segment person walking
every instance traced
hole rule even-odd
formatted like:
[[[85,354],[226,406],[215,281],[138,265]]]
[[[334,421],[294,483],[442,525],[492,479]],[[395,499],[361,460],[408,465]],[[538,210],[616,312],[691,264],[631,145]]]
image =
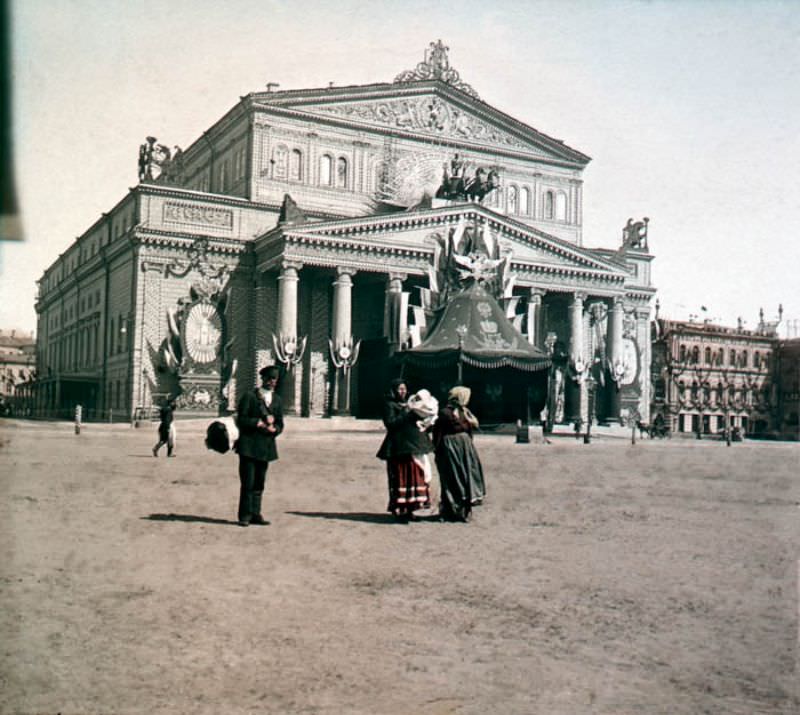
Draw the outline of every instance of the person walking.
[[[159,416],[160,420],[158,428],[158,432],[159,440],[152,450],[154,457],[158,457],[158,452],[162,446],[167,445],[167,456],[172,457],[176,456],[174,453],[176,442],[176,431],[174,421],[175,400],[172,398],[167,398],[159,411]]]
[[[276,393],[279,371],[276,366],[261,368],[259,373],[262,383],[261,387],[247,392],[241,397],[237,406],[237,421],[239,435],[235,448],[239,456],[240,491],[237,518],[240,526],[269,524],[262,516],[262,500],[269,462],[277,460],[276,438],[284,430],[284,423],[281,399]]]
[[[405,381],[401,379],[394,379],[390,386],[390,392],[384,404],[383,419],[387,432],[376,456],[386,462],[389,497],[387,510],[402,522],[417,520],[413,512],[430,506],[430,497],[429,486],[425,479],[425,457],[433,451],[433,446],[424,426],[419,426],[420,416],[407,404],[408,390]]]
[[[458,385],[449,391],[447,405],[440,410],[437,419],[432,428],[435,448],[435,459],[440,478],[441,490],[440,515],[441,520],[460,521],[469,521],[473,505],[480,504],[485,495],[485,485],[482,466],[473,442],[472,433],[478,425],[478,421],[467,407],[471,394],[470,388]]]

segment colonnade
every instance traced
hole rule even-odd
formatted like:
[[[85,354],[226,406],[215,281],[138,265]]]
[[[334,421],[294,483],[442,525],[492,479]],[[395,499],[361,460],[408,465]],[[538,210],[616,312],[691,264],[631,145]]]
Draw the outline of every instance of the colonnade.
[[[346,365],[348,352],[352,347],[353,278],[358,271],[350,267],[337,267],[332,283],[333,291],[333,308],[330,338],[333,351]],[[296,344],[298,336],[298,288],[302,263],[285,260],[281,265],[278,280],[278,306],[277,331],[284,343]],[[397,272],[386,272],[383,332],[388,341],[390,351],[396,350],[408,332],[407,313],[407,295],[402,288],[408,274]],[[576,291],[572,295],[568,308],[569,333],[568,354],[572,367],[582,364],[590,371],[594,357],[590,352],[593,346],[586,344],[587,292]],[[601,369],[619,369],[623,361],[623,327],[624,307],[620,296],[599,299],[606,307],[606,363]],[[543,348],[546,328],[544,324],[543,303],[547,290],[532,286],[528,295],[525,336],[531,345]],[[349,415],[348,383],[349,369],[337,368],[332,385],[335,393],[332,402],[334,414]],[[581,419],[588,418],[588,393],[586,380],[569,380],[567,389],[572,391],[572,405],[579,404]],[[610,416],[619,417],[619,401],[616,390],[612,390]],[[286,388],[287,394],[294,396],[294,385],[292,381]],[[295,404],[287,404],[287,412],[297,411]],[[287,375],[288,380],[293,381],[293,375]]]

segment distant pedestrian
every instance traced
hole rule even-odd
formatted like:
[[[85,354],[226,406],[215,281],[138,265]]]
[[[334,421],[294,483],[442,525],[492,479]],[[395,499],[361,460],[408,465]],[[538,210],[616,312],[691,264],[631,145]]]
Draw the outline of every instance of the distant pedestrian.
[[[174,453],[176,442],[176,431],[174,423],[174,417],[175,403],[174,399],[168,398],[161,407],[159,413],[160,420],[158,428],[158,432],[159,440],[152,450],[154,457],[157,457],[159,451],[162,446],[167,445],[167,456],[172,457],[176,456]]]
[[[390,391],[384,404],[383,419],[387,432],[376,456],[386,461],[389,496],[388,510],[400,521],[405,522],[417,519],[412,512],[430,506],[430,492],[425,477],[425,466],[427,455],[433,451],[433,446],[424,425],[419,426],[420,416],[407,404],[408,390],[405,381],[400,378],[391,382]]]
[[[485,495],[485,485],[482,465],[473,443],[472,432],[478,425],[478,421],[467,407],[471,393],[469,387],[457,386],[448,391],[448,404],[439,411],[438,419],[433,426],[436,465],[440,476],[441,490],[440,516],[441,520],[468,521],[473,506],[481,503]]]
[[[259,373],[263,386],[245,393],[239,401],[237,409],[237,424],[240,433],[235,447],[239,455],[240,492],[237,517],[239,525],[244,526],[269,524],[262,516],[262,498],[265,487],[267,469],[269,462],[279,459],[275,442],[277,437],[283,431],[284,423],[281,399],[276,393],[279,371],[276,366],[261,368]]]

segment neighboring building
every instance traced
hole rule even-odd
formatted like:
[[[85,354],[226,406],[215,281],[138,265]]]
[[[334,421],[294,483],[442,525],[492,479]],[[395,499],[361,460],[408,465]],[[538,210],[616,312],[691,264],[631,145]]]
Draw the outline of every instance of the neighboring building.
[[[36,346],[35,339],[33,334],[15,330],[0,330],[0,414],[16,413],[26,387],[35,378],[35,352]]]
[[[800,440],[800,337],[781,341],[778,347],[776,378],[777,397],[779,410],[779,423],[775,425],[781,439]]]
[[[776,355],[779,343],[777,329],[779,322],[765,322],[762,314],[757,330],[746,330],[740,325],[736,328],[725,327],[708,322],[675,321],[658,317],[658,309],[653,326],[652,382],[654,389],[651,410],[653,418],[660,413],[673,432],[708,434],[723,432],[727,426],[738,428],[743,434],[773,436],[779,425],[780,407],[776,385]]]
[[[649,304],[653,293],[646,222],[629,222],[618,245],[607,249],[585,249],[582,234],[583,172],[589,157],[485,104],[449,65],[445,46],[432,42],[423,62],[391,83],[248,94],[186,150],[172,152],[150,136],[140,150],[140,183],[98,220],[47,269],[39,282],[38,407],[43,414],[82,404],[87,417],[112,410],[129,414],[170,394],[178,396],[179,409],[206,412],[230,408],[237,395],[254,384],[259,367],[277,361],[292,368],[283,385],[288,411],[306,415],[349,414],[375,417],[395,353],[420,343],[432,320],[429,303],[437,260],[452,242],[465,252],[473,242],[486,247],[506,267],[505,311],[529,342],[566,359],[555,375],[568,387],[560,421],[587,416],[589,389],[573,368],[601,366],[595,403],[602,417],[636,414],[648,418],[650,386]],[[502,385],[492,381],[472,385],[477,398],[503,403]]]

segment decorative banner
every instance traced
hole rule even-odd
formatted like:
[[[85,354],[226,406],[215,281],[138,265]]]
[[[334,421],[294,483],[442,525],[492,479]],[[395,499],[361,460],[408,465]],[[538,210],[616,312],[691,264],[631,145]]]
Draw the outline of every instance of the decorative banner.
[[[222,330],[221,320],[217,310],[210,302],[198,302],[189,309],[184,326],[184,337],[186,350],[191,359],[200,364],[206,364],[212,362],[217,358],[221,344]]]

